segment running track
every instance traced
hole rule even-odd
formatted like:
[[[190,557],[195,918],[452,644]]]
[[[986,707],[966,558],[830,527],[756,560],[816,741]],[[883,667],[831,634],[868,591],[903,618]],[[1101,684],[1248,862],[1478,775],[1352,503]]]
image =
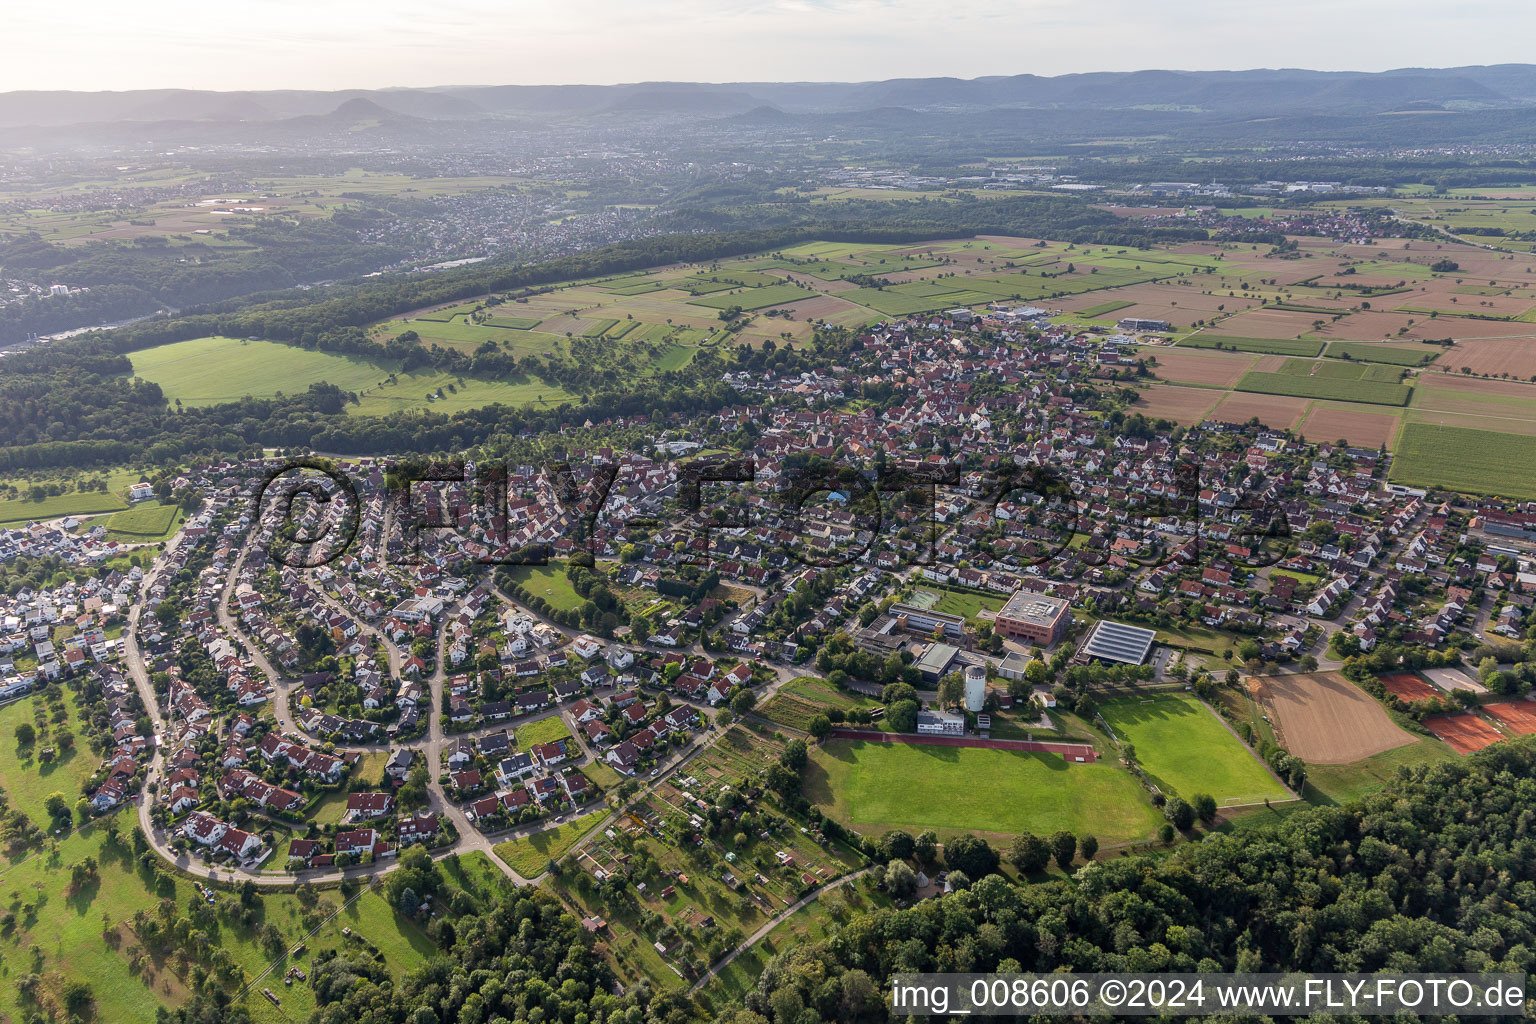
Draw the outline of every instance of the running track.
[[[1085,744],[978,738],[895,733],[873,730],[835,728],[828,734],[829,738],[883,742],[897,742],[910,744],[1042,752],[1061,754],[1069,764],[1079,757],[1087,763],[1096,762],[1097,756],[1092,746]]]

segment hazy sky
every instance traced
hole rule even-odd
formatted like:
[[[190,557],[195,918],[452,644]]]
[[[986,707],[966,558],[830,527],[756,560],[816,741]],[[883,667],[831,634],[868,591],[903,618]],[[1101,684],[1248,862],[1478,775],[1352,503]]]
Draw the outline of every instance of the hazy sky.
[[[1536,9],[1531,0],[1304,0],[1261,6],[1232,0],[528,0],[141,0],[75,0],[67,5],[13,0],[0,15],[0,89],[122,89],[164,87],[219,89],[324,88],[492,84],[787,80],[854,81],[901,77],[1055,74],[1099,70],[1295,67],[1361,70],[1531,61]]]

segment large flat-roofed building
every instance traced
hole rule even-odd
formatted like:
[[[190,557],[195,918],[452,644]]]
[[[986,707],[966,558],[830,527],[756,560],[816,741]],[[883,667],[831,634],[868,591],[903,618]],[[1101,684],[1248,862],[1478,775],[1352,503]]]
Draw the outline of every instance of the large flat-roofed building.
[[[920,672],[925,682],[935,682],[944,675],[959,654],[958,648],[951,644],[936,642],[929,645],[922,655],[913,663]]]
[[[1143,318],[1127,317],[1118,321],[1117,328],[1123,331],[1158,332],[1168,332],[1172,330],[1171,324],[1165,320]]]
[[[1148,658],[1156,634],[1154,630],[1101,619],[1090,630],[1079,649],[1077,658],[1085,660],[1091,658],[1125,664],[1140,665]]]
[[[1070,618],[1069,604],[1066,600],[1022,589],[1014,592],[996,616],[993,627],[996,633],[1012,638],[1026,640],[1045,646],[1057,642],[1065,632]]]
[[[887,613],[897,622],[899,627],[909,632],[925,635],[932,635],[936,629],[942,628],[944,635],[953,638],[963,638],[965,620],[961,616],[934,611],[909,604],[893,604]]]

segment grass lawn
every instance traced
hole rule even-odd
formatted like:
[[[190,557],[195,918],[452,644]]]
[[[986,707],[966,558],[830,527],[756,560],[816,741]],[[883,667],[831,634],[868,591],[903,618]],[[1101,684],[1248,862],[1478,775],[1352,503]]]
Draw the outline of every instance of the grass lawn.
[[[1183,695],[1160,695],[1150,699],[1130,698],[1105,702],[1099,710],[1123,741],[1135,746],[1136,757],[1148,775],[1163,791],[1186,797],[1202,792],[1212,794],[1219,804],[1261,803],[1264,799],[1287,800],[1289,795],[1250,751],[1197,699]]]
[[[147,502],[109,516],[92,525],[102,525],[108,530],[108,539],[126,543],[150,543],[166,540],[175,533],[185,515],[179,505],[163,505],[156,502]]]
[[[1313,804],[1345,804],[1382,788],[1392,781],[1399,766],[1413,766],[1460,760],[1448,745],[1433,738],[1424,737],[1413,743],[1387,751],[1361,761],[1343,765],[1308,765],[1305,797]]]
[[[975,619],[982,610],[999,611],[1006,600],[1006,596],[951,591],[921,589],[918,593],[933,594],[938,599],[928,606],[931,610],[946,614],[955,614],[967,619]]]
[[[542,873],[550,860],[557,860],[599,823],[604,812],[596,812],[581,817],[552,829],[545,830],[534,835],[497,844],[493,847],[495,854],[522,876],[530,878]]]
[[[530,565],[518,567],[513,573],[513,578],[533,596],[541,597],[557,610],[570,610],[579,608],[584,601],[574,590],[565,573],[564,563],[551,563],[546,565]]]
[[[1070,764],[1058,755],[971,748],[833,740],[815,751],[806,770],[805,796],[829,814],[871,835],[896,827],[915,829],[934,828],[942,834],[970,831],[1007,835],[1028,831],[1043,835],[1061,829],[1094,834],[1107,843],[1133,841],[1150,835],[1162,820],[1135,779],[1115,763]]]
[[[570,738],[570,733],[559,715],[555,714],[540,720],[518,726],[514,732],[517,750],[525,751],[537,744],[552,742]]]

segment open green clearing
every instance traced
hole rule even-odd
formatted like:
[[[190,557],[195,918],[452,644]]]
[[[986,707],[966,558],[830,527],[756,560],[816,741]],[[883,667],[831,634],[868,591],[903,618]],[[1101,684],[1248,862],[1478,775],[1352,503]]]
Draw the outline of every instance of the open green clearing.
[[[303,394],[311,383],[325,381],[354,393],[376,385],[388,377],[390,371],[370,361],[264,341],[251,341],[215,336],[157,346],[130,354],[135,375],[158,384],[172,404],[203,406],[238,400],[241,396],[271,397],[277,394]]]
[[[1338,765],[1308,764],[1307,769],[1307,784],[1306,797],[1310,802],[1344,804],[1381,789],[1394,780],[1398,768],[1460,760],[1458,756],[1447,744],[1426,736],[1414,742],[1350,764]]]
[[[814,752],[806,771],[805,796],[836,818],[871,834],[893,827],[1010,834],[1028,831],[1043,835],[1060,829],[1093,834],[1106,842],[1127,842],[1151,835],[1161,819],[1134,778],[1113,762],[1069,764],[1057,754],[911,744],[832,740]]]
[[[1202,333],[1183,338],[1176,344],[1181,347],[1207,348],[1273,354],[1314,357],[1323,350],[1323,342],[1298,339],[1264,339],[1229,336]]]
[[[423,407],[449,413],[500,403],[519,406],[531,404],[557,405],[572,397],[560,387],[536,380],[492,381],[458,377],[429,370],[397,374],[387,366],[360,358],[313,351],[267,341],[248,341],[216,336],[168,344],[131,354],[135,375],[159,384],[169,400],[187,405],[208,405],[234,401],[247,394],[257,397],[304,393],[311,383],[324,381],[359,394],[359,404],[347,406],[348,413],[360,415],[389,415]]]
[[[542,874],[551,860],[557,861],[598,824],[605,812],[598,811],[581,817],[552,829],[547,829],[529,836],[497,844],[493,848],[495,855],[526,879]]]
[[[545,565],[527,565],[518,567],[512,574],[515,580],[533,596],[541,597],[557,610],[567,610],[579,608],[583,600],[574,590],[565,572],[563,563]]]
[[[1129,698],[1107,701],[1100,708],[1101,713],[1123,742],[1133,744],[1137,759],[1150,778],[1164,791],[1188,798],[1196,793],[1209,793],[1222,805],[1259,803],[1265,800],[1288,800],[1291,796],[1218,718],[1197,699],[1183,695],[1162,695],[1150,698]]]
[[[1398,439],[1389,476],[1392,482],[1411,486],[1449,488],[1470,493],[1496,495],[1525,500],[1536,499],[1536,479],[1525,469],[1536,464],[1536,437],[1493,431],[1410,422],[1405,423]]]
[[[526,751],[535,745],[569,739],[570,733],[559,714],[552,714],[546,718],[518,726],[514,733],[517,750]]]
[[[1412,394],[1412,388],[1401,383],[1318,374],[1310,376],[1281,372],[1248,371],[1236,384],[1234,390],[1253,393],[1397,406],[1405,405]],[[1336,364],[1346,368],[1348,364]]]

